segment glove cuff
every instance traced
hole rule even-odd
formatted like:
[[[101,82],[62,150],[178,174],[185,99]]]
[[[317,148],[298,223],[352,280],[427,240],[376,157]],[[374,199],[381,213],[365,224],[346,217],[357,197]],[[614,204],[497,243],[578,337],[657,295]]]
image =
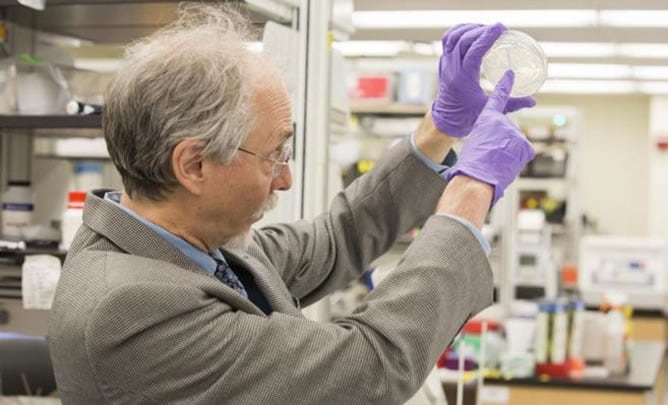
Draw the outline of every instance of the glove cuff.
[[[488,184],[494,188],[492,202],[490,208],[502,197],[504,193],[504,189],[500,186],[497,180],[492,178],[488,175],[473,168],[463,168],[456,166],[447,172],[446,179],[448,182],[455,176],[459,175],[463,175]]]
[[[460,126],[452,125],[448,122],[448,120],[443,116],[447,114],[440,114],[437,104],[437,100],[433,100],[431,107],[431,114],[432,120],[437,129],[445,134],[449,135],[456,138],[461,138],[466,136],[470,134],[472,128],[464,129],[463,130]]]

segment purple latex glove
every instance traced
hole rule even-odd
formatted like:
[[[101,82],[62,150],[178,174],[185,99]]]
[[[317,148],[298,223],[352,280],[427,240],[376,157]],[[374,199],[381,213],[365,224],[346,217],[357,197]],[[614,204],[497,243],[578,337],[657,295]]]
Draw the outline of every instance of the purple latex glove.
[[[526,164],[534,158],[534,148],[524,135],[509,118],[504,115],[509,100],[509,96],[514,80],[514,73],[508,70],[499,82],[482,111],[473,128],[471,135],[465,140],[457,162],[447,175],[448,180],[457,175],[464,175],[492,185],[494,189],[492,206],[503,196],[504,190],[514,181]]]
[[[455,137],[463,137],[469,134],[480,113],[487,102],[488,97],[480,86],[480,70],[483,57],[493,44],[506,29],[501,23],[488,26],[483,26],[475,24],[465,24],[456,26],[445,33],[442,39],[443,53],[439,62],[439,79],[438,92],[431,109],[432,119],[435,125],[440,131]],[[534,97],[523,97],[519,98],[510,98],[503,111],[507,113],[535,105]]]

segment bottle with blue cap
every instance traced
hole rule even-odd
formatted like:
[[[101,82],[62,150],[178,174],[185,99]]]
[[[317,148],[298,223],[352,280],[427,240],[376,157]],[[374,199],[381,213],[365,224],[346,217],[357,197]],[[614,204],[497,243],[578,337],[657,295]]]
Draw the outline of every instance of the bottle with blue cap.
[[[570,301],[571,315],[571,329],[569,343],[569,358],[570,358],[576,361],[583,361],[584,330],[585,328],[585,302],[580,298],[575,298]]]
[[[562,364],[566,362],[568,331],[567,301],[559,299],[553,304],[552,331],[550,351],[550,362],[556,364]]]
[[[536,363],[547,363],[550,350],[549,347],[550,343],[549,341],[550,337],[551,319],[554,312],[554,304],[548,301],[541,301],[539,304],[539,311],[536,318],[536,326],[534,338],[534,354]]]
[[[74,169],[75,175],[75,189],[81,191],[88,191],[102,187],[103,180],[102,179],[102,164],[98,162],[80,161],[75,163]]]

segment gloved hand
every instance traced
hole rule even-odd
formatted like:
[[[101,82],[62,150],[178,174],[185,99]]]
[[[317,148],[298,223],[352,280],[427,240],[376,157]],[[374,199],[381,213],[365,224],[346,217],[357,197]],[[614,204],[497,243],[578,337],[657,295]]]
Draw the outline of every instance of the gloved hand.
[[[439,62],[439,79],[438,92],[431,109],[432,119],[435,125],[440,131],[455,137],[463,137],[469,134],[480,113],[489,98],[480,86],[480,68],[483,57],[497,39],[507,28],[499,23],[490,26],[483,26],[475,24],[465,24],[456,26],[444,34],[442,39],[443,53]],[[503,111],[510,112],[535,105],[534,97],[510,98]]]
[[[524,135],[509,118],[504,115],[509,100],[509,96],[514,80],[514,73],[509,70],[504,75],[489,98],[473,128],[471,135],[465,139],[458,161],[446,176],[448,181],[456,175],[464,175],[492,185],[494,189],[492,206],[503,196],[504,191],[514,180],[529,161],[533,159],[535,154],[533,147]]]

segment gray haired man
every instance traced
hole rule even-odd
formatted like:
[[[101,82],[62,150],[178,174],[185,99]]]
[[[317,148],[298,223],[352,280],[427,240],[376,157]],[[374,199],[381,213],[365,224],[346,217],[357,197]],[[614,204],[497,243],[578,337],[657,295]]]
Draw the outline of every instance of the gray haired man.
[[[436,114],[450,129],[460,124],[472,131],[454,168],[441,166],[455,139],[438,130],[428,113],[413,135],[391,149],[372,171],[357,180],[333,200],[330,209],[312,221],[275,225],[253,231],[252,226],[274,202],[276,192],[290,188],[291,113],[287,92],[272,64],[244,49],[244,23],[237,14],[212,6],[187,6],[176,23],[133,46],[108,89],[103,128],[110,155],[123,180],[125,191],[97,190],[88,195],[83,224],[71,246],[55,296],[48,340],[63,404],[131,403],[245,404],[401,404],[416,392],[444,349],[467,319],[492,302],[492,277],[485,252],[489,248],[478,231],[491,204],[533,155],[532,147],[502,113],[508,108],[513,76],[508,73],[492,95],[459,120],[458,87],[475,75],[482,49],[489,46],[502,31],[498,26],[452,31],[453,44],[443,55],[473,68],[441,76]],[[398,236],[420,223],[425,225],[397,267],[350,316],[330,323],[317,323],[304,318],[295,302],[307,305],[344,286],[391,246]]]

